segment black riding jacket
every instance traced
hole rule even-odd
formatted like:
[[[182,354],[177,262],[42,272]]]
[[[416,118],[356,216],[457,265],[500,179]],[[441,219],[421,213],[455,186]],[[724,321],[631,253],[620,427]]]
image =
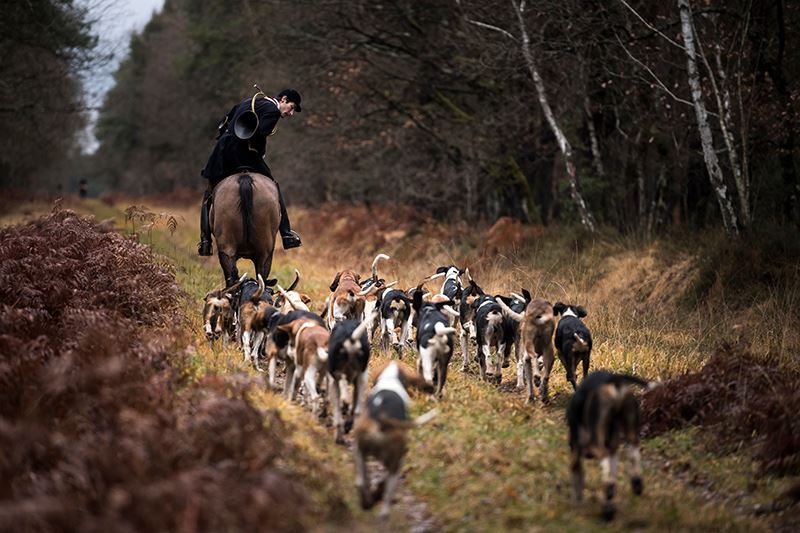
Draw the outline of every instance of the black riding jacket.
[[[243,112],[251,109],[251,98],[245,99],[230,110],[226,118],[225,126],[221,129],[221,133],[205,167],[201,172],[202,177],[209,180],[213,186],[224,178],[239,171],[251,171],[260,173],[272,178],[272,173],[265,161],[267,137],[275,133],[281,116],[277,101],[272,98],[257,97],[255,101],[255,111],[259,119],[258,129],[249,140],[242,140],[233,135],[233,125],[237,117]]]

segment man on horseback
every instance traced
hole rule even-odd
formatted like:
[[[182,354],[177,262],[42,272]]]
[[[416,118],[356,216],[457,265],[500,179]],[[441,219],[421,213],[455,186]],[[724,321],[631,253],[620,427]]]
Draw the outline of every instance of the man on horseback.
[[[280,92],[275,98],[269,97],[260,92],[233,107],[220,125],[216,144],[201,175],[208,180],[208,187],[204,194],[201,209],[201,239],[197,249],[200,256],[212,256],[211,228],[209,221],[212,193],[215,186],[227,176],[240,172],[255,172],[269,177],[277,185],[281,217],[279,229],[284,249],[288,249],[301,246],[300,236],[291,229],[284,200],[279,188],[265,160],[267,137],[276,133],[278,121],[282,118],[290,118],[297,112],[301,112],[301,96],[295,89],[287,89]],[[242,125],[254,126],[252,130],[243,132]],[[252,122],[245,120],[252,118]]]

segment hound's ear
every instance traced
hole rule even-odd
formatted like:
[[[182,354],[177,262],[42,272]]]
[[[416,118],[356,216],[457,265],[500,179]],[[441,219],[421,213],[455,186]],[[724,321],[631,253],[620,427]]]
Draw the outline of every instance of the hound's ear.
[[[583,307],[578,305],[575,309],[579,318],[582,318],[587,316],[588,314],[587,310]]]
[[[216,297],[216,293],[219,291],[211,291],[207,293],[204,298],[204,301],[208,301],[209,299],[212,295]]]
[[[458,275],[460,276],[464,274],[465,273],[465,269],[458,269],[459,274]]]
[[[308,304],[312,302],[312,300],[307,294],[303,293],[301,293],[300,296],[301,301],[305,304]]]
[[[482,290],[474,280],[470,280],[470,286],[472,287],[476,294],[481,295],[485,295],[484,291]]]
[[[526,301],[526,303],[530,303],[532,299],[532,297],[530,293],[527,289],[523,288],[522,290],[522,294],[524,297]]]
[[[460,300],[462,297],[463,293],[463,289],[459,286],[456,291],[455,298]]]
[[[275,329],[277,322],[280,318],[282,316],[280,312],[275,308],[275,312],[269,315],[267,322],[267,327],[268,331],[273,332]]]
[[[445,273],[448,271],[448,267],[442,266],[437,268],[435,273],[437,274],[441,273]]]
[[[340,272],[337,272],[331,285],[330,286],[330,290],[331,292],[335,292],[338,287],[341,274],[341,270]]]
[[[417,312],[421,308],[423,296],[423,290],[415,290],[413,294],[412,307]]]
[[[276,327],[276,331],[279,331],[285,333],[289,333],[292,331],[292,327],[294,322],[290,322],[290,323],[283,324]]]
[[[562,303],[561,302],[557,302],[554,306],[553,304],[553,309],[554,315],[560,315],[566,310],[566,306]]]

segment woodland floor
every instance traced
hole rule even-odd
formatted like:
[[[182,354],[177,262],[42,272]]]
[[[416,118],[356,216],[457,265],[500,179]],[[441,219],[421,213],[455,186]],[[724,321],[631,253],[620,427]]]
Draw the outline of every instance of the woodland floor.
[[[375,514],[358,508],[350,448],[335,445],[328,420],[315,420],[310,412],[262,386],[252,393],[255,404],[263,409],[278,408],[299,447],[310,456],[326,461],[334,478],[321,486],[338,488],[349,507],[342,522],[312,525],[315,530],[397,531],[600,530],[795,530],[800,522],[798,508],[778,509],[772,504],[799,478],[761,475],[747,446],[719,447],[706,428],[688,427],[643,440],[644,496],[634,498],[620,466],[617,519],[607,525],[600,517],[599,465],[587,463],[587,500],[578,508],[571,501],[564,408],[571,394],[558,361],[550,384],[554,400],[547,406],[526,404],[524,394],[514,388],[515,366],[505,369],[501,386],[480,382],[474,361],[468,374],[460,373],[461,353],[457,347],[442,400],[416,395],[413,410],[416,415],[436,406],[441,411],[436,420],[412,433],[399,497],[387,524],[380,523]],[[676,287],[686,283],[691,256],[676,254],[658,276],[650,275],[660,254],[644,246],[633,249],[611,242],[615,252],[593,267],[591,261],[564,261],[535,246],[524,253],[503,249],[479,254],[480,243],[458,240],[437,224],[370,223],[368,214],[357,211],[341,219],[335,210],[324,213],[296,210],[294,216],[305,246],[289,253],[277,249],[272,276],[287,284],[297,267],[302,273],[299,289],[312,296],[312,310],[319,312],[335,272],[353,266],[366,275],[375,252],[387,252],[393,259],[380,265],[381,276],[409,287],[441,265],[467,258],[476,281],[493,292],[517,291],[521,285],[552,299],[577,299],[591,311],[586,321],[596,337],[592,366],[639,373],[653,379],[662,379],[700,368],[715,344],[747,317],[683,317],[679,311],[654,314],[654,307],[676,307]],[[236,346],[210,348],[202,336],[201,310],[204,293],[223,285],[217,258],[198,258],[194,252],[197,238],[196,209],[168,207],[150,203],[142,210],[156,215],[150,228],[146,220],[127,220],[124,210],[130,203],[73,202],[68,207],[92,215],[123,232],[133,232],[176,266],[176,279],[190,297],[186,305],[196,377],[221,374],[263,379],[243,361]],[[0,220],[5,225],[31,218],[47,206],[29,206],[18,209]],[[771,332],[770,344],[795,346],[796,338],[787,332]],[[371,370],[387,362],[394,354],[373,349]],[[598,254],[593,246],[570,250],[567,244],[566,258]],[[625,290],[636,308],[613,302]],[[413,366],[413,351],[406,349],[402,361]],[[171,232],[166,220],[173,215],[177,224]],[[252,272],[252,265],[241,261],[240,268]],[[657,286],[665,278],[672,280],[670,287]],[[622,279],[613,279],[620,271],[629,273]]]

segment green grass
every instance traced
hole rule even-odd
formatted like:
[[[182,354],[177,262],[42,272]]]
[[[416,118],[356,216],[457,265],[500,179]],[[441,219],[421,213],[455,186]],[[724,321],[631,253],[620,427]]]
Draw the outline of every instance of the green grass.
[[[514,529],[584,531],[588,529],[624,530],[633,528],[697,530],[765,530],[770,528],[766,521],[734,512],[724,504],[724,497],[709,500],[705,487],[692,487],[680,476],[664,469],[664,449],[673,454],[670,459],[691,461],[703,475],[717,463],[706,463],[712,455],[697,444],[703,435],[689,433],[678,446],[663,438],[643,444],[645,495],[637,498],[631,493],[622,465],[618,483],[619,518],[607,526],[600,517],[600,471],[598,462],[586,461],[587,498],[581,507],[572,504],[566,429],[563,419],[568,392],[560,374],[554,380],[555,400],[548,406],[525,404],[522,394],[500,390],[496,386],[478,382],[475,376],[456,372],[448,382],[443,400],[418,399],[419,407],[424,410],[437,403],[442,412],[434,423],[417,430],[409,455],[408,466],[410,482],[416,494],[430,503],[447,530],[485,531]],[[752,477],[750,461],[740,455],[725,464],[729,471],[718,470],[716,474],[742,480]],[[760,495],[763,501],[769,500],[774,491]]]
[[[501,388],[478,381],[475,369],[468,376],[459,372],[461,355],[455,354],[443,400],[417,395],[413,411],[418,414],[437,406],[442,412],[433,422],[412,432],[403,483],[435,518],[436,525],[447,531],[644,529],[694,531],[771,530],[773,517],[759,517],[751,512],[753,504],[769,503],[794,480],[758,477],[749,450],[717,450],[703,431],[691,429],[674,432],[643,442],[645,495],[637,498],[631,494],[622,465],[618,483],[618,519],[607,525],[599,517],[599,464],[587,461],[587,499],[581,507],[572,505],[564,411],[569,394],[561,367],[557,362],[551,381],[552,404],[526,405],[523,394],[504,384]],[[658,261],[664,260],[645,243],[631,243],[610,237],[594,241],[584,238],[572,242],[563,235],[535,242],[516,253],[475,264],[475,277],[491,292],[518,290],[520,284],[551,298],[582,303],[591,309],[587,319],[596,340],[592,366],[637,372],[652,378],[666,377],[699,367],[715,342],[737,321],[732,314],[665,313],[645,299],[655,294],[669,303],[673,295],[652,290],[659,278],[648,277],[649,263],[637,267],[638,258],[649,253]],[[200,315],[204,293],[224,284],[216,258],[197,258],[194,208],[175,212],[179,225],[172,234],[164,226],[139,234],[139,240],[169,258],[187,295],[186,307],[196,377],[238,373],[255,377],[235,347],[210,349],[202,337]],[[334,491],[345,496],[349,508],[336,511],[351,519],[347,526],[320,524],[320,529],[374,530],[381,527],[373,514],[360,511],[355,496],[353,467],[349,451],[333,444],[332,433],[301,407],[284,401],[280,396],[264,389],[254,393],[256,404],[265,409],[278,408],[284,421],[294,430],[293,443],[302,453],[325,460],[332,468],[312,487],[315,504],[326,505],[326,495]],[[305,246],[293,255],[277,252],[272,274],[288,284],[296,265],[302,265],[301,289],[310,295],[319,309],[335,270],[322,259],[336,254],[304,235]],[[446,264],[445,250],[432,251],[401,243],[391,253],[398,262],[385,268],[407,284],[429,273],[431,264]],[[121,229],[126,227],[123,211],[98,202],[86,202],[80,208],[94,213],[99,220],[115,216]],[[400,506],[394,511],[387,529],[407,530],[410,526]],[[384,364],[390,356],[376,352],[370,368]],[[602,283],[625,291],[617,302],[614,291],[603,294]],[[797,304],[797,283],[787,294],[776,295]],[[513,367],[504,370],[505,382],[516,380]],[[677,250],[669,256],[676,265],[686,250]],[[288,467],[302,473],[304,465],[296,460]],[[617,283],[608,281],[617,271],[624,275]],[[240,269],[252,273],[252,266],[242,261]],[[412,364],[412,351],[405,351],[405,362]],[[639,273],[626,278],[628,266]],[[371,250],[362,252],[364,257],[375,256]],[[638,297],[646,302],[635,307]]]

